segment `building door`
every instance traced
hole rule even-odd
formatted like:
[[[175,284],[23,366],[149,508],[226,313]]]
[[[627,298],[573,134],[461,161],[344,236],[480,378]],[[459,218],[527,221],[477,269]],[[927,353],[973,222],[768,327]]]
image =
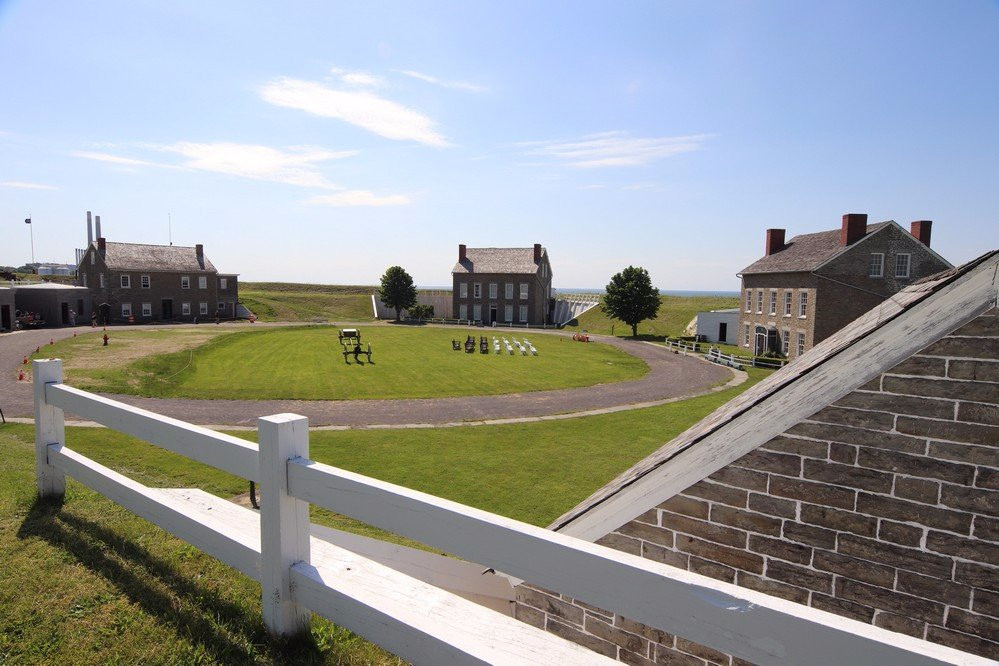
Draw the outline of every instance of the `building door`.
[[[755,330],[755,338],[754,355],[758,356],[763,354],[767,351],[768,337],[767,329],[762,326],[757,326]]]
[[[78,299],[76,314],[77,322],[83,321],[85,315],[84,308],[84,299]]]
[[[105,325],[110,323],[111,308],[110,304],[106,303],[102,303],[99,307],[99,315],[98,320],[101,325]]]
[[[489,305],[489,325],[494,324],[497,320],[497,305]]]
[[[162,320],[172,320],[174,317],[172,307],[172,299],[162,299],[161,303],[162,313]]]
[[[727,342],[727,322],[719,322],[718,339],[719,342]]]
[[[0,308],[0,329],[8,330],[12,328],[11,314],[9,305],[2,305]]]
[[[61,302],[61,321],[62,325],[68,325],[70,320],[69,313],[69,304],[66,302]]]

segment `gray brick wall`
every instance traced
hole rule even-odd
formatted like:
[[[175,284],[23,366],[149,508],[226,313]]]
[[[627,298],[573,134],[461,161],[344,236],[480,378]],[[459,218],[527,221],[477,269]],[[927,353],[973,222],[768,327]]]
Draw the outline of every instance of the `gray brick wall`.
[[[995,659],[999,657],[999,313],[995,308],[743,457],[599,540],[597,543],[875,625]],[[517,617],[629,663],[736,664],[740,661],[577,601],[526,586],[519,591]]]
[[[548,310],[545,298],[546,292],[550,292],[551,274],[549,269],[548,276],[544,279],[537,275],[483,274],[470,274],[462,273],[453,275],[453,317],[459,317],[461,304],[467,305],[467,318],[473,318],[473,305],[481,305],[481,320],[488,321],[490,304],[497,307],[497,322],[506,323],[505,306],[509,305],[513,306],[513,322],[520,324],[519,307],[525,304],[528,308],[528,323],[533,324],[547,323]],[[520,286],[523,282],[528,284],[528,300],[520,300]],[[514,284],[513,299],[505,298],[505,286],[508,282]],[[497,294],[495,298],[489,297],[489,286],[492,282],[497,285]],[[460,283],[467,283],[467,298],[460,298]],[[481,298],[474,298],[474,287],[476,283],[481,284]]]

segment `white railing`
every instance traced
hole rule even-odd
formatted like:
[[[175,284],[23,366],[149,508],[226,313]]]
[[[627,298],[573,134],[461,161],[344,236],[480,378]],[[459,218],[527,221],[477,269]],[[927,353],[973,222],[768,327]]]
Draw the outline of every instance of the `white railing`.
[[[67,475],[261,582],[264,620],[270,631],[281,636],[302,630],[312,610],[415,663],[605,663],[609,660],[582,647],[322,539],[307,518],[312,503],[580,600],[759,664],[900,664],[988,663],[984,659],[634,556],[487,512],[309,460],[307,418],[288,413],[259,419],[259,446],[65,386],[59,360],[34,361],[37,483],[40,496],[63,495]],[[172,491],[145,487],[69,449],[65,443],[64,410],[262,484],[260,514],[202,493],[214,505],[206,512]]]
[[[668,340],[665,341],[665,346],[669,349],[677,351],[695,353],[699,353],[702,343]]]
[[[753,367],[757,367],[775,369],[779,369],[786,365],[788,361],[781,359],[771,359],[755,357],[746,357],[724,354],[718,348],[712,347],[705,356],[709,360],[732,367],[749,365]]]

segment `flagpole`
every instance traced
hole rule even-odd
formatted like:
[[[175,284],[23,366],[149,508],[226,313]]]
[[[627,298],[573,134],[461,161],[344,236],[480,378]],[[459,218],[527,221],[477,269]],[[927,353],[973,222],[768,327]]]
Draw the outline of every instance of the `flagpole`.
[[[30,221],[32,218],[29,212],[29,232],[31,243],[31,250],[32,264],[36,263],[35,262],[33,247],[33,227]],[[37,272],[37,266],[36,269]]]

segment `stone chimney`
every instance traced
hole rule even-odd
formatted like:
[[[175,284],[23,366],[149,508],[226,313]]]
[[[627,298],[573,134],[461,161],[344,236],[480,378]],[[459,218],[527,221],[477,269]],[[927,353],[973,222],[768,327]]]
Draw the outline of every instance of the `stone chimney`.
[[[533,254],[535,263],[539,263],[541,259],[542,249],[542,244],[536,243],[533,247]]]
[[[927,247],[931,246],[930,245],[932,222],[931,220],[920,220],[911,222],[911,235]]]
[[[87,211],[86,215],[87,217],[87,247],[88,249],[93,242],[93,228],[91,211]]]
[[[866,235],[867,219],[867,214],[850,213],[842,215],[842,223],[840,240],[842,246],[849,246],[862,238]]]
[[[784,229],[771,228],[766,230],[765,257],[778,252],[783,249],[785,244],[785,236],[786,230]]]
[[[458,261],[461,262],[465,261],[467,257],[467,249],[465,244],[459,244],[458,249]]]
[[[106,239],[99,236],[97,239],[98,251],[103,258],[106,254]]]
[[[95,235],[99,238],[103,237],[102,234],[100,217],[99,215],[95,217]]]

